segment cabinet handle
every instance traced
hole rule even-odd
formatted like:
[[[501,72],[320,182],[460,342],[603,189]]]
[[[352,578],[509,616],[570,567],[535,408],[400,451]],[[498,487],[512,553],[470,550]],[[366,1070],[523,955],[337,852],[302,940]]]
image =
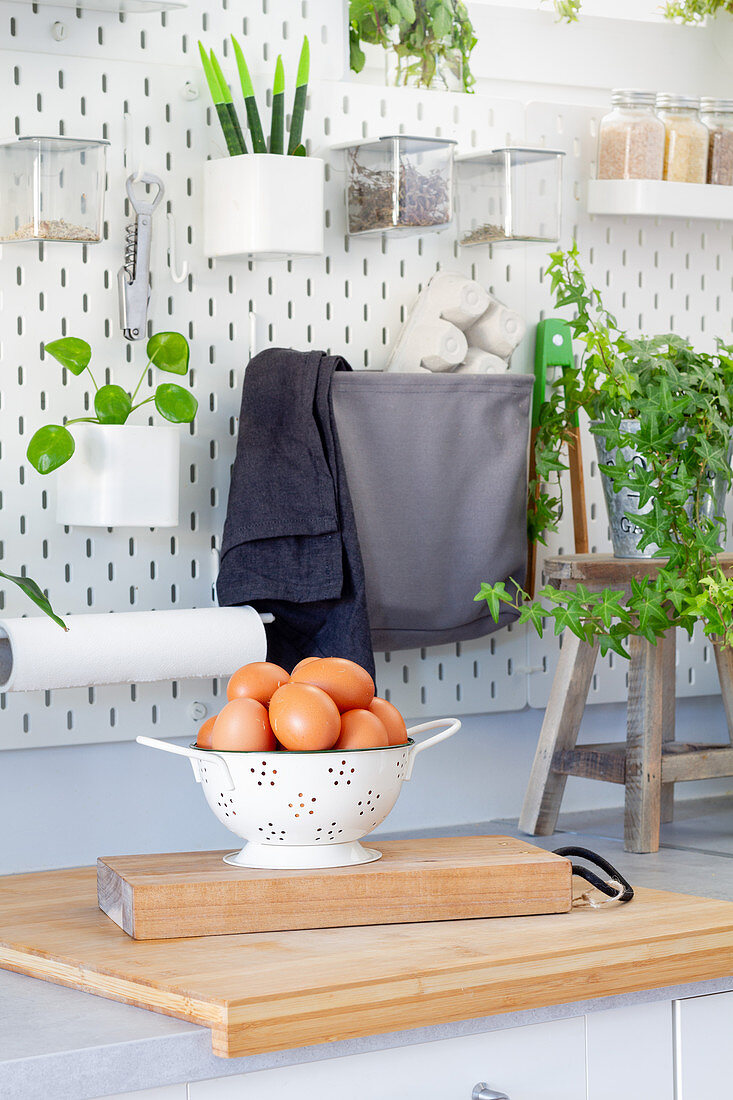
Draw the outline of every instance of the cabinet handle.
[[[474,1086],[472,1094],[472,1100],[510,1100],[506,1093],[494,1091],[484,1082],[480,1082]]]

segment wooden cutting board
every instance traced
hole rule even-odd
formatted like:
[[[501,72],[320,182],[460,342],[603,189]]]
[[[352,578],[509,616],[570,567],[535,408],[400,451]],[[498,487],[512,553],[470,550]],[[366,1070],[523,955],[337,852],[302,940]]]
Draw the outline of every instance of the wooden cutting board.
[[[155,941],[130,939],[98,909],[95,867],[0,878],[0,966],[210,1027],[215,1055],[234,1057],[530,1009],[733,974],[733,903],[640,889],[632,903],[542,916],[503,917],[487,920],[387,925]]]
[[[186,853],[105,858],[97,861],[98,906],[125,931],[136,939],[173,938],[253,932],[565,912],[571,908],[572,894],[570,861],[512,837],[492,836],[379,842],[382,859],[374,863],[352,867],[293,871],[236,868],[222,862],[223,852]]]
[[[733,903],[642,889],[630,904],[572,910],[565,914],[266,933],[156,941],[133,941],[98,909],[94,867],[0,878],[0,966],[211,1027],[214,1054],[234,1057],[475,1018],[725,976],[733,974]]]

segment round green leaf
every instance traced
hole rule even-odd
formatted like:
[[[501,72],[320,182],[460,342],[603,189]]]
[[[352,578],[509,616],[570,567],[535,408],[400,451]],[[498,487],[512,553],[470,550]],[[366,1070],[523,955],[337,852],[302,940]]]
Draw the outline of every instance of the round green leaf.
[[[189,346],[187,340],[182,334],[175,332],[161,332],[152,336],[147,343],[147,356],[155,366],[164,371],[181,375],[185,375],[188,371],[189,361]]]
[[[110,384],[102,387],[96,392],[94,400],[95,411],[101,424],[125,424],[131,410],[131,401],[130,396],[121,386]]]
[[[174,423],[190,423],[194,418],[198,407],[198,403],[191,393],[179,385],[170,383],[161,383],[155,391],[155,404],[158,411],[163,417]]]
[[[40,428],[33,436],[27,448],[27,457],[35,469],[41,474],[48,474],[62,465],[72,457],[75,449],[74,438],[65,426],[51,424]]]
[[[91,359],[91,347],[87,342],[81,339],[72,337],[67,337],[45,344],[45,351],[53,357],[64,367],[68,369],[75,375],[80,375],[87,367]]]

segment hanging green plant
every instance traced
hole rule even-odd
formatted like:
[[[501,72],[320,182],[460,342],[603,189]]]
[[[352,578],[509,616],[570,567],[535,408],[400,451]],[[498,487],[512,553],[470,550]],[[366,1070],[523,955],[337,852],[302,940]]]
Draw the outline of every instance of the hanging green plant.
[[[733,578],[726,577],[717,560],[726,520],[711,504],[713,478],[729,487],[733,478],[730,462],[733,433],[733,346],[718,340],[715,353],[698,352],[688,341],[674,334],[638,339],[628,335],[604,307],[599,291],[587,283],[575,245],[567,252],[552,252],[547,272],[557,308],[572,308],[571,331],[584,348],[582,357],[558,377],[540,410],[535,451],[537,478],[529,487],[529,532],[531,540],[544,542],[546,531],[556,531],[563,510],[559,476],[566,467],[563,454],[580,409],[590,416],[592,433],[604,439],[607,452],[615,452],[613,463],[599,463],[600,471],[610,479],[615,493],[626,490],[638,501],[638,511],[625,515],[640,531],[638,548],[657,547],[654,556],[663,559],[656,577],[632,582],[630,596],[614,589],[590,593],[581,584],[571,591],[544,587],[534,601],[516,586],[483,584],[475,599],[486,600],[495,620],[503,603],[518,608],[521,622],[530,622],[541,636],[546,619],[553,623],[556,635],[566,628],[591,645],[598,638],[602,654],[610,650],[627,657],[627,638],[638,635],[653,642],[677,625],[691,635],[697,621],[712,640],[733,647]]]
[[[380,45],[393,54],[396,62],[396,83],[428,88],[435,86],[441,67],[453,75],[463,91],[471,91],[475,82],[469,63],[470,55],[477,41],[467,9],[462,0],[350,0],[349,12],[350,28],[350,67],[355,72],[361,72],[366,61],[362,43]]]
[[[9,574],[0,570],[0,577],[10,582],[20,588],[26,596],[60,627],[64,630],[68,630],[64,620],[55,613],[47,596],[40,587],[33,579],[26,576]]]
[[[709,16],[715,16],[721,13],[733,13],[733,0],[668,0],[663,10],[664,16],[671,20],[679,20],[685,23],[699,23]],[[582,0],[554,0],[555,9],[559,18],[568,22],[576,22],[581,11]]]
[[[27,458],[39,473],[45,475],[65,464],[74,455],[75,441],[69,427],[76,423],[96,423],[106,425],[124,425],[134,411],[152,402],[163,418],[174,424],[189,423],[194,419],[198,406],[197,399],[186,389],[174,383],[159,383],[153,394],[135,403],[139,391],[150,367],[181,376],[189,374],[189,346],[185,336],[176,332],[161,332],[150,337],[146,348],[148,360],[132,394],[115,384],[98,385],[90,367],[92,349],[86,341],[75,337],[65,337],[45,345],[45,351],[77,377],[87,371],[94,387],[94,415],[65,420],[63,424],[48,424],[36,430],[28,445]]]

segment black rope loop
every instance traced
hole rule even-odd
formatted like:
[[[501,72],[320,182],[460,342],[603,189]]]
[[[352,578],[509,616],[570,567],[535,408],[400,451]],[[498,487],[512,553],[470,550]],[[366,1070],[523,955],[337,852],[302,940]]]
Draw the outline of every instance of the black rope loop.
[[[566,846],[554,850],[554,854],[566,857],[574,857],[583,859],[601,869],[623,888],[620,894],[617,887],[610,882],[605,881],[588,868],[571,862],[572,874],[583,879],[596,889],[607,896],[624,903],[634,899],[634,890],[630,884],[610,862],[600,855],[584,847],[572,846]]]

